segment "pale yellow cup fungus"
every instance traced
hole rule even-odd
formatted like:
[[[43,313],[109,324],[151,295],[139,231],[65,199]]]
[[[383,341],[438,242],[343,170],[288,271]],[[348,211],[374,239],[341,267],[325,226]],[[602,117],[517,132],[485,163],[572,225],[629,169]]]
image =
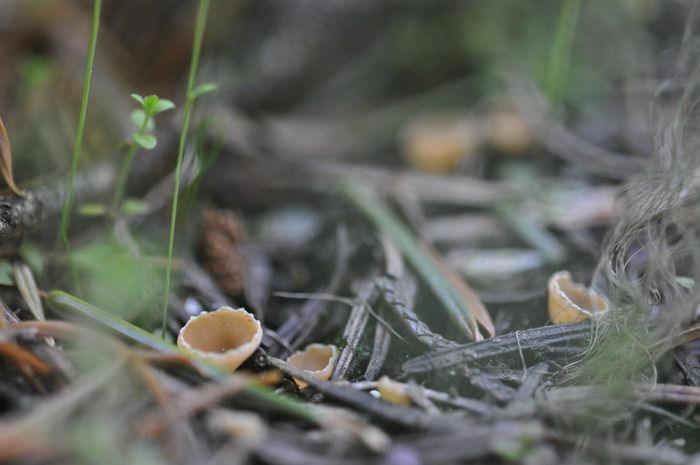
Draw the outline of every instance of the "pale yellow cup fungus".
[[[413,168],[424,172],[441,174],[452,172],[463,161],[475,156],[482,144],[483,138],[481,125],[477,119],[460,114],[448,112],[444,113],[428,114],[409,120],[402,128],[399,135],[400,146],[404,157]]]
[[[225,306],[211,312],[203,312],[191,318],[180,331],[177,341],[178,346],[194,353],[200,357],[229,371],[234,371],[248,358],[252,355],[259,346],[262,339],[262,329],[260,323],[248,312],[242,308],[235,309]]]
[[[571,274],[567,271],[559,271],[550,277],[548,285],[548,311],[552,324],[559,324],[575,322],[584,320],[594,315],[608,310],[608,303],[606,299],[594,290],[586,288],[584,285],[573,282]]]
[[[211,429],[228,435],[235,439],[238,445],[253,449],[262,445],[267,437],[268,429],[266,424],[261,417],[257,413],[246,411],[237,411],[220,408],[215,408],[208,413],[207,418],[208,425]]]
[[[339,354],[338,348],[332,345],[314,343],[309,345],[302,351],[298,351],[289,356],[286,361],[291,365],[307,372],[318,379],[327,380],[331,377]],[[294,377],[294,379],[301,389],[306,388],[309,384]]]
[[[377,387],[382,399],[388,402],[400,405],[408,405],[413,402],[407,392],[407,386],[404,384],[396,381],[386,376],[382,376],[379,380]]]
[[[502,107],[497,109],[492,113],[488,123],[488,143],[494,148],[502,152],[509,154],[519,154],[524,153],[534,148],[538,142],[532,128],[525,120],[521,114],[513,107]]]

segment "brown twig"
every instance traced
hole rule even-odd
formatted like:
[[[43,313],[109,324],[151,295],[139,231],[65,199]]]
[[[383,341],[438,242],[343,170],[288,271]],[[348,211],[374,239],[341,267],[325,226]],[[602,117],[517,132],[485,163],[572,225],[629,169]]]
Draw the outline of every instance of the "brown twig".
[[[66,197],[67,184],[64,179],[59,178],[25,191],[25,196],[21,198],[13,196],[0,196],[0,241],[16,234],[21,234],[25,229],[37,225],[58,214],[62,207]],[[115,170],[111,164],[102,164],[94,167],[78,176],[75,185],[75,198],[77,203],[88,198],[93,199],[100,196],[109,190],[115,179]]]
[[[267,360],[274,367],[288,375],[302,380],[318,391],[331,398],[363,411],[386,422],[392,423],[400,426],[416,428],[424,428],[430,421],[429,416],[415,409],[388,403],[375,398],[368,394],[356,390],[350,387],[327,381],[320,380],[305,371],[296,368],[281,360],[271,357]]]
[[[383,300],[386,304],[389,310],[395,314],[395,319],[410,336],[424,346],[432,350],[440,350],[453,348],[458,346],[457,343],[453,342],[434,332],[422,321],[418,317],[409,306],[400,285],[395,279],[383,277],[376,280],[375,284],[379,289]]]
[[[524,370],[522,363],[523,359],[530,359],[534,363],[541,361],[566,360],[570,361],[582,355],[590,340],[593,330],[591,322],[587,320],[582,322],[533,328],[503,335],[493,338],[423,355],[409,360],[403,364],[403,371],[408,374],[415,374],[429,372],[434,370],[445,369],[462,364],[469,366],[477,365],[482,362],[497,359],[501,363],[509,363]]]
[[[342,379],[346,376],[347,372],[354,357],[360,341],[364,333],[369,319],[368,302],[374,290],[374,282],[370,280],[362,284],[356,298],[343,335],[346,345],[343,349],[339,357],[331,379],[335,381]]]
[[[375,380],[386,361],[391,341],[391,334],[382,324],[378,323],[375,326],[374,342],[372,352],[364,374],[364,379],[369,380]],[[383,317],[384,312],[380,310],[379,315]]]

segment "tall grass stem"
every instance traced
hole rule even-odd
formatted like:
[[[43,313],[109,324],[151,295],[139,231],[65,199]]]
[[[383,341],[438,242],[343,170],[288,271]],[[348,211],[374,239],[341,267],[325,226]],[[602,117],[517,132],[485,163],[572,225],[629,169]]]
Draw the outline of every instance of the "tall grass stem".
[[[546,84],[546,91],[553,102],[558,102],[561,100],[566,83],[569,78],[573,44],[576,33],[581,6],[581,0],[564,0],[562,9],[552,47]]]
[[[87,62],[84,83],[81,107],[75,144],[73,153],[66,197],[62,210],[60,228],[60,235],[64,244],[70,269],[77,289],[80,288],[77,271],[71,250],[70,240],[68,234],[68,230],[74,197],[74,188],[75,180],[78,168],[86,118],[90,87],[100,19],[102,2],[101,0],[95,0],[93,7],[93,17],[90,42]]]
[[[172,206],[165,285],[164,299],[162,313],[162,335],[165,335],[169,296],[173,253],[178,204],[184,154],[192,107],[195,97],[193,93],[201,49],[202,40],[205,28],[207,14],[209,6],[209,0],[200,0],[197,13],[192,54],[187,86],[186,101],[180,137],[179,141]]]

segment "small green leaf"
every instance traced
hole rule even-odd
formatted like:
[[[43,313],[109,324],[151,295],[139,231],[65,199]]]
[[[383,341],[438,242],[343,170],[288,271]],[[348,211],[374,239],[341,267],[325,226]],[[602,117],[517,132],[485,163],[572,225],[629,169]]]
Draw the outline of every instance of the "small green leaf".
[[[150,134],[144,134],[135,133],[133,136],[134,141],[143,148],[147,150],[153,149],[157,145],[157,140],[155,136]]]
[[[81,205],[78,209],[78,213],[82,216],[91,217],[103,216],[107,213],[107,208],[105,204],[91,203]]]
[[[207,83],[198,86],[190,93],[192,99],[196,98],[205,93],[211,92],[217,89],[218,85],[214,83]]]
[[[143,106],[145,107],[146,105],[143,97],[139,95],[134,93],[129,96],[138,102]]]
[[[145,120],[146,122],[145,131],[150,132],[154,130],[155,126],[153,119],[149,117],[147,119],[146,112],[142,109],[136,109],[131,112],[130,118],[133,124],[140,130]]]
[[[155,95],[150,95],[145,98],[144,105],[147,110],[150,110],[155,107],[158,103],[160,99]]]
[[[9,260],[3,259],[0,262],[0,285],[4,285],[9,286],[15,284],[14,277],[14,271],[12,263],[11,264]]]
[[[171,101],[166,99],[160,99],[151,109],[151,114],[155,115],[156,114],[175,108],[175,104]]]
[[[146,214],[150,209],[150,205],[146,202],[140,199],[132,198],[128,198],[124,200],[121,206],[121,211],[126,214]]]

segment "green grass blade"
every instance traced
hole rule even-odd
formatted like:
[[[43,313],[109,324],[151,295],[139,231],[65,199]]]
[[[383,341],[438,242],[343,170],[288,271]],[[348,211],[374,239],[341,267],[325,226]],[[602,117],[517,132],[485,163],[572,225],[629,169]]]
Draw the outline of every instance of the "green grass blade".
[[[52,307],[65,312],[86,316],[99,322],[132,341],[160,352],[180,355],[186,357],[199,372],[213,379],[218,379],[228,376],[235,376],[185,350],[158,337],[100,308],[62,291],[53,290],[48,293],[47,303]],[[251,384],[246,387],[244,392],[256,400],[264,402],[266,406],[304,420],[314,421],[312,413],[302,405],[288,397],[274,394],[269,388],[259,385]]]
[[[477,339],[472,328],[476,328],[475,316],[471,309],[422,246],[420,242],[398,216],[367,187],[351,181],[346,180],[340,184],[340,191],[380,229],[388,234],[423,280],[431,289],[444,308],[448,315],[471,341]]]
[[[86,118],[90,86],[100,20],[102,0],[95,0],[94,3],[92,27],[84,84],[82,100],[76,139],[73,153],[66,197],[62,210],[60,228],[60,235],[62,239],[66,250],[68,261],[76,286],[79,288],[79,284],[76,267],[72,257],[70,242],[68,235],[68,227],[73,204],[75,178],[77,174]]]
[[[548,95],[553,102],[557,102],[561,100],[566,82],[569,77],[571,62],[572,49],[577,27],[581,4],[580,0],[565,0],[562,9],[555,37],[553,41],[545,89]]]
[[[190,355],[175,346],[133,324],[87,302],[62,291],[53,290],[48,293],[47,302],[53,307],[66,312],[87,316],[101,323],[134,342],[138,343],[155,350],[168,353],[176,353],[188,356]],[[216,377],[223,375],[224,371],[214,367],[212,374]]]
[[[162,314],[162,333],[165,334],[170,287],[171,274],[178,203],[185,146],[193,103],[196,97],[193,91],[195,84],[198,64],[209,5],[209,0],[201,0],[199,4],[196,21],[192,54],[188,79],[186,98],[183,120],[179,141],[171,215],[170,231],[167,258],[167,267],[166,271],[164,299]]]
[[[566,259],[566,252],[564,248],[555,236],[544,226],[538,223],[533,219],[529,218],[521,213],[516,205],[510,204],[500,204],[495,207],[495,210],[501,220],[525,242],[538,251],[547,263],[551,265],[558,266],[562,265]]]

